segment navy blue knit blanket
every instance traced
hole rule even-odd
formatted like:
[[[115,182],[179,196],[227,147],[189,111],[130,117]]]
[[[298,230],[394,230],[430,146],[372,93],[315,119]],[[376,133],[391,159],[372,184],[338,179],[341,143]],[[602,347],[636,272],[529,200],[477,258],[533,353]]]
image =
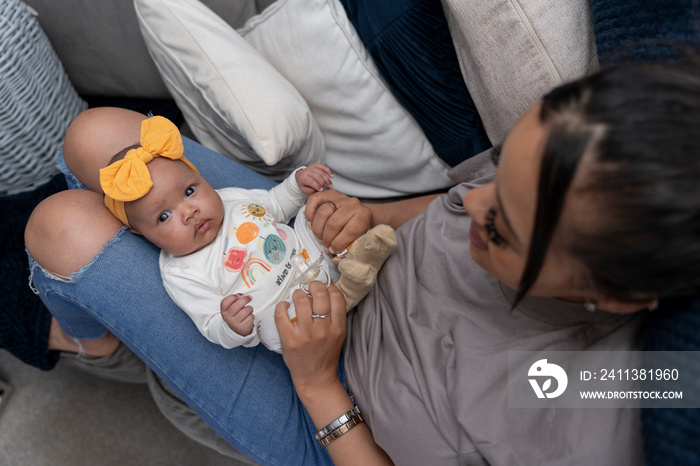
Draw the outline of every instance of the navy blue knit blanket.
[[[0,266],[0,349],[4,349],[26,363],[44,370],[52,369],[56,365],[59,355],[58,351],[49,351],[47,345],[51,320],[51,316],[39,298],[30,291],[28,286],[29,274],[27,259],[24,249],[24,229],[34,207],[46,197],[67,187],[63,175],[57,175],[48,183],[30,192],[9,196],[0,197],[0,218],[4,219],[2,231],[0,233],[0,255],[2,259]]]
[[[696,0],[592,0],[592,11],[598,56],[603,67],[619,63],[676,60],[682,57],[684,48],[689,44],[700,45],[700,8]],[[649,466],[664,465],[700,465],[700,409],[648,409],[641,410],[643,430],[645,464]],[[700,351],[700,296],[692,299],[662,302],[659,310],[648,315],[643,344],[644,349],[650,351]],[[700,378],[688,374],[687,382],[693,384],[696,390],[700,390]]]

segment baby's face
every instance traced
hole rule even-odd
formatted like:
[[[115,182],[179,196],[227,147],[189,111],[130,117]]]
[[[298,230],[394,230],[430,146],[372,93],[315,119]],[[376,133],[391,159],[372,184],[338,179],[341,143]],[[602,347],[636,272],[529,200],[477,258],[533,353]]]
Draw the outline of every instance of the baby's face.
[[[142,198],[125,204],[125,210],[133,231],[142,235],[158,247],[174,255],[185,255],[197,251],[213,241],[218,233],[222,224],[224,212],[223,204],[220,197],[203,177],[192,170],[183,163],[164,158],[155,158],[148,165],[154,187]]]

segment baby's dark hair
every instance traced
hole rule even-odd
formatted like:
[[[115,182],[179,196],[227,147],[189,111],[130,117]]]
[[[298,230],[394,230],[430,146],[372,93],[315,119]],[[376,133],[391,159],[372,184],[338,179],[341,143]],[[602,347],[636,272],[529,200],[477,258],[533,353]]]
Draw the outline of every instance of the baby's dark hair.
[[[653,294],[660,298],[690,295],[700,290],[700,67],[695,60],[671,64],[641,64],[616,67],[557,88],[544,97],[540,118],[549,132],[545,145],[538,190],[538,205],[528,258],[515,301],[522,299],[535,282],[560,219],[565,198],[585,196],[587,218],[576,218],[562,234],[564,246],[585,269],[584,282],[604,296],[626,302],[643,302]],[[574,187],[569,189],[580,165],[581,172]]]
[[[142,145],[138,144],[134,144],[123,149],[116,153],[110,160],[108,164],[109,165],[124,158],[126,155],[130,150],[139,148]]]

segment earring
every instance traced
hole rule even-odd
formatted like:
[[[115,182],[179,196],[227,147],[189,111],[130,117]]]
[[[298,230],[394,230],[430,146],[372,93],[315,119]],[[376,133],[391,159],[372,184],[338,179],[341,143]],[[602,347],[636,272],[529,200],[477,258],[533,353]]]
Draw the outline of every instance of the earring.
[[[595,303],[587,301],[583,304],[583,305],[586,311],[591,312],[591,313],[596,312],[596,307]]]

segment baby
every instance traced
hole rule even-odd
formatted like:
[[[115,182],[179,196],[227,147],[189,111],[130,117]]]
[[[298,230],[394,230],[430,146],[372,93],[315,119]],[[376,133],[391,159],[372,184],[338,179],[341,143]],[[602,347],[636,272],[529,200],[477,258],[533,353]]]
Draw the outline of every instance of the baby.
[[[160,266],[164,286],[171,297],[192,319],[203,335],[211,341],[227,348],[257,345],[261,340],[268,348],[279,352],[280,348],[273,317],[274,306],[281,300],[291,301],[291,293],[314,279],[333,280],[344,295],[348,311],[369,291],[379,269],[396,245],[395,233],[390,226],[379,225],[354,241],[336,267],[310,229],[305,219],[303,206],[309,194],[331,186],[332,171],[320,163],[298,169],[280,184],[269,190],[249,190],[234,188],[214,190],[183,155],[182,141],[177,127],[164,117],[152,117],[142,122],[140,146],[126,149],[115,157],[116,161],[99,172],[107,208],[135,233],[143,236],[161,249]],[[286,224],[296,215],[293,228]]]

